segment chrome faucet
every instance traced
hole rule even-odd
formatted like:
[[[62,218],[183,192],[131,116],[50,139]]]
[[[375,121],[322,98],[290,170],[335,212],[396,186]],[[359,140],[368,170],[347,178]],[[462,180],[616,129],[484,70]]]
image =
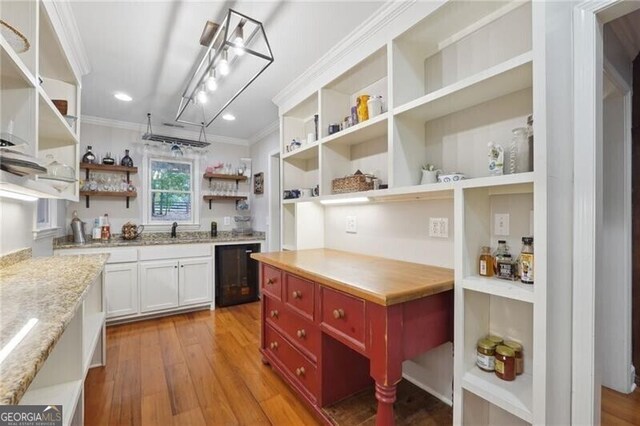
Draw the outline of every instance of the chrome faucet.
[[[176,238],[177,234],[176,236],[177,225],[178,226],[177,222],[175,222],[172,224],[171,231],[171,238]]]

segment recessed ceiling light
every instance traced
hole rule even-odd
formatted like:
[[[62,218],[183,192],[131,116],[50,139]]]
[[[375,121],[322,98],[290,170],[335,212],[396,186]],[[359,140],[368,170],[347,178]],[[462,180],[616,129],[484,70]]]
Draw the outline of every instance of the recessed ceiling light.
[[[126,102],[128,102],[132,101],[132,97],[124,93],[120,92],[114,94],[114,97],[119,100]]]
[[[222,116],[222,117],[224,120],[231,121],[235,120],[236,118],[233,114],[227,113]]]

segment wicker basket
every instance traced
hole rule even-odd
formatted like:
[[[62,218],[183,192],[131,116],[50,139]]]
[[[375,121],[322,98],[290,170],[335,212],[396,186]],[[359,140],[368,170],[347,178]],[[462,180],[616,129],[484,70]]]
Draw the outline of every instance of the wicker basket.
[[[373,190],[373,183],[372,176],[361,174],[356,174],[342,178],[337,178],[332,180],[332,193],[336,194],[343,193],[347,193],[364,191]]]

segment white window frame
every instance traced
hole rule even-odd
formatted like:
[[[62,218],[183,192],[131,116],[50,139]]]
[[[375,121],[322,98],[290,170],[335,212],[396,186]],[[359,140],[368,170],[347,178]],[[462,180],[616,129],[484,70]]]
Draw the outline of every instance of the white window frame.
[[[37,240],[45,238],[57,237],[61,228],[58,225],[57,204],[57,200],[53,199],[39,199],[37,203],[43,202],[47,202],[48,221],[39,224],[38,211],[38,206],[34,209],[33,230],[33,234],[34,240]]]
[[[192,216],[191,221],[178,222],[179,228],[181,230],[195,231],[200,229],[200,203],[198,202],[200,193],[199,162],[196,158],[186,156],[177,158],[169,156],[151,154],[144,156],[143,160],[144,168],[142,190],[143,199],[142,202],[142,216],[144,219],[144,225],[146,230],[160,231],[169,229],[174,221],[164,221],[151,220],[151,161],[163,161],[187,164],[191,165]]]

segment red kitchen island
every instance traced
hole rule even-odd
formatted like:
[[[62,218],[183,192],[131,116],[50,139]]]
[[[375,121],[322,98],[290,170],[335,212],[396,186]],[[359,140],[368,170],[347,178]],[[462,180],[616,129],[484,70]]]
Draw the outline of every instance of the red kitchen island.
[[[377,401],[376,426],[395,424],[393,405],[396,398],[396,388],[402,377],[402,362],[453,339],[453,271],[449,269],[328,249],[307,250],[251,254],[252,258],[261,262],[262,323],[261,350],[264,362],[271,365],[325,423],[332,424],[323,408],[354,394],[374,384]]]

